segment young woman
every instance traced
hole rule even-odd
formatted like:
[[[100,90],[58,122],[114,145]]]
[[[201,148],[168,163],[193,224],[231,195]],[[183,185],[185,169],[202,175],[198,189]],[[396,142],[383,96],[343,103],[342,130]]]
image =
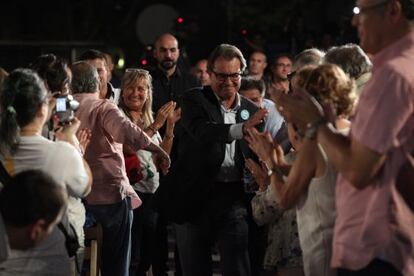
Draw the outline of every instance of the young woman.
[[[39,169],[50,174],[56,182],[66,188],[72,199],[70,204],[83,211],[75,220],[78,224],[83,225],[85,219],[84,214],[84,208],[80,200],[90,192],[92,177],[88,166],[81,156],[76,132],[81,122],[76,119],[66,128],[61,136],[65,141],[55,142],[48,140],[41,135],[43,126],[48,118],[50,93],[48,94],[43,82],[34,71],[27,69],[17,69],[11,73],[4,83],[0,98],[0,159],[11,175],[29,169]],[[8,260],[0,264],[0,270],[6,275],[24,274],[29,275],[67,275],[71,274],[70,261],[65,246],[65,237],[56,227],[47,238],[33,249],[26,251],[12,251]]]

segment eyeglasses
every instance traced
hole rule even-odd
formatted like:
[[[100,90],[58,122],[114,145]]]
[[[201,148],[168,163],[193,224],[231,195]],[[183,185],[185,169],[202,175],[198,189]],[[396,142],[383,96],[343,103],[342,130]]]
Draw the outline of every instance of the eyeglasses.
[[[382,1],[382,2],[377,3],[363,7],[361,7],[355,6],[353,9],[353,14],[356,15],[360,15],[374,9],[376,9],[383,6],[387,5],[390,2],[386,1]]]
[[[234,73],[230,74],[218,73],[214,71],[212,71],[219,81],[222,82],[226,81],[228,78],[232,81],[238,81],[241,77],[241,72]]]

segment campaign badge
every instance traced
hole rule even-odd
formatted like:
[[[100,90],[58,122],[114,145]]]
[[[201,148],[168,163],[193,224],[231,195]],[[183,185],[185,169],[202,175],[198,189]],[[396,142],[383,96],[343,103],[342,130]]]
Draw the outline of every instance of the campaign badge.
[[[244,109],[244,110],[241,111],[240,115],[243,120],[248,120],[250,116],[249,111]]]

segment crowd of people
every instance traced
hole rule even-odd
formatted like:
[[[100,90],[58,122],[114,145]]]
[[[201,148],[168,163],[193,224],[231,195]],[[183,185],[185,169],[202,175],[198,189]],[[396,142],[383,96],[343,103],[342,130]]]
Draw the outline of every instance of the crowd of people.
[[[102,246],[101,275],[168,275],[168,229],[172,229],[176,244],[175,253],[175,275],[194,276],[213,275],[212,250],[219,250],[220,273],[224,276],[242,275],[283,276],[414,275],[414,69],[414,0],[358,0],[352,23],[358,30],[360,44],[337,45],[326,52],[311,47],[294,56],[282,53],[252,52],[247,61],[236,45],[219,44],[206,59],[199,60],[189,73],[177,66],[180,50],[177,39],[170,33],[161,34],[154,43],[155,69],[127,68],[118,87],[111,82],[111,61],[107,54],[95,49],[87,50],[71,64],[53,54],[43,54],[26,67],[9,72],[1,71],[0,94],[0,275],[88,275],[84,261],[85,229],[95,225],[102,227]],[[74,252],[68,248],[68,235],[62,224],[66,217],[78,241]]]

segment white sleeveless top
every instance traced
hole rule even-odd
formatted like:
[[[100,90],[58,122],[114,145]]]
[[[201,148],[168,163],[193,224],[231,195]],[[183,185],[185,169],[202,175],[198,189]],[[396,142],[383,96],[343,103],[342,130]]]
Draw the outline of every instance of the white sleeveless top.
[[[302,197],[297,206],[297,218],[299,237],[300,242],[303,253],[303,263],[306,276],[313,276],[336,275],[336,271],[330,267],[330,261],[332,254],[332,248],[333,228],[336,216],[335,201],[335,187],[337,174],[331,163],[330,164],[321,146],[319,144],[319,148],[325,161],[326,167],[325,174],[318,178],[313,178],[310,183],[307,192]]]

